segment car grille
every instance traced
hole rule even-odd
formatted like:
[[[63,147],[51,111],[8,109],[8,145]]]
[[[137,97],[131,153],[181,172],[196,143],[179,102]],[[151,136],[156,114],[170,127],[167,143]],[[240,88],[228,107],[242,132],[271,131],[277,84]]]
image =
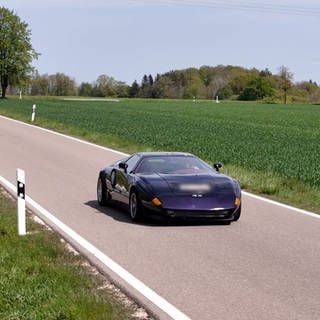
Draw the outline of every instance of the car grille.
[[[181,218],[204,218],[225,219],[230,219],[232,216],[234,209],[227,209],[225,210],[218,210],[208,211],[178,210],[167,210],[167,214],[172,217]]]

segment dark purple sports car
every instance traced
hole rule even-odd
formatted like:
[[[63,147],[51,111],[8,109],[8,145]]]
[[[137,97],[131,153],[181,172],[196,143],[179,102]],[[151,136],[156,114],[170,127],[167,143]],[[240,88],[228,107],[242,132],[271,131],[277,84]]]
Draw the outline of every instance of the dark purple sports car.
[[[128,207],[132,221],[139,221],[144,214],[156,213],[170,217],[183,218],[210,218],[229,222],[239,220],[241,212],[241,190],[237,181],[225,175],[219,173],[220,163],[215,163],[213,168],[192,154],[173,152],[143,152],[136,153],[109,166],[100,171],[97,184],[97,198],[100,205],[107,205],[110,201],[121,203]]]

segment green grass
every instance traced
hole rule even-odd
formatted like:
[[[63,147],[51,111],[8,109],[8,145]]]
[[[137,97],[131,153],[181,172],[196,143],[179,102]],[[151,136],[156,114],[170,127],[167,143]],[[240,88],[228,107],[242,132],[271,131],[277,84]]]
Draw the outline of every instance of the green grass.
[[[130,313],[109,294],[102,290],[97,289],[104,283],[102,277],[89,275],[87,269],[81,265],[85,262],[82,257],[70,253],[65,249],[57,235],[32,222],[28,219],[27,230],[32,233],[22,237],[17,235],[16,218],[16,209],[14,203],[3,196],[0,189],[0,312],[0,320],[13,320],[18,319],[29,320],[53,320],[122,319],[130,319]]]
[[[33,103],[37,103],[37,114],[35,124],[84,138],[97,143],[129,152],[141,150],[171,150],[191,152],[211,163],[218,160],[224,164],[223,171],[235,177],[245,189],[307,209],[320,212],[320,125],[320,106],[297,104],[286,105],[238,102],[224,102],[217,104],[207,101],[198,102],[175,100],[123,100],[119,102],[87,101],[64,101],[57,99],[29,98],[21,101],[14,99],[0,101],[0,113],[29,122]]]

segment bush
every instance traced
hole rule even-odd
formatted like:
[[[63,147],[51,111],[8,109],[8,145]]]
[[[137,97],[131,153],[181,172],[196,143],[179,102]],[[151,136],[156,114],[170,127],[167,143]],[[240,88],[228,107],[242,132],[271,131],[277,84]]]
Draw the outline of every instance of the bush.
[[[239,100],[248,101],[253,101],[259,99],[259,94],[257,89],[253,87],[246,87],[240,94],[238,98]]]

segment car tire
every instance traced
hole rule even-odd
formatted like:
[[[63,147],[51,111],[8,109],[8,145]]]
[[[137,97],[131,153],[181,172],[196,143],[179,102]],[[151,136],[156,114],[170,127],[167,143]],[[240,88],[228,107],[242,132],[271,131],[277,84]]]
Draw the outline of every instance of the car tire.
[[[238,221],[241,215],[241,203],[234,215],[234,217],[233,221]]]
[[[140,199],[135,191],[132,191],[130,194],[129,208],[130,214],[132,221],[137,222],[142,220],[143,216],[143,210]]]
[[[107,195],[107,188],[105,183],[105,179],[102,178],[102,176],[99,176],[97,183],[97,199],[100,206],[106,206],[108,202]]]
[[[110,181],[112,188],[115,188],[116,182],[116,172],[114,169],[111,173],[110,177]]]

